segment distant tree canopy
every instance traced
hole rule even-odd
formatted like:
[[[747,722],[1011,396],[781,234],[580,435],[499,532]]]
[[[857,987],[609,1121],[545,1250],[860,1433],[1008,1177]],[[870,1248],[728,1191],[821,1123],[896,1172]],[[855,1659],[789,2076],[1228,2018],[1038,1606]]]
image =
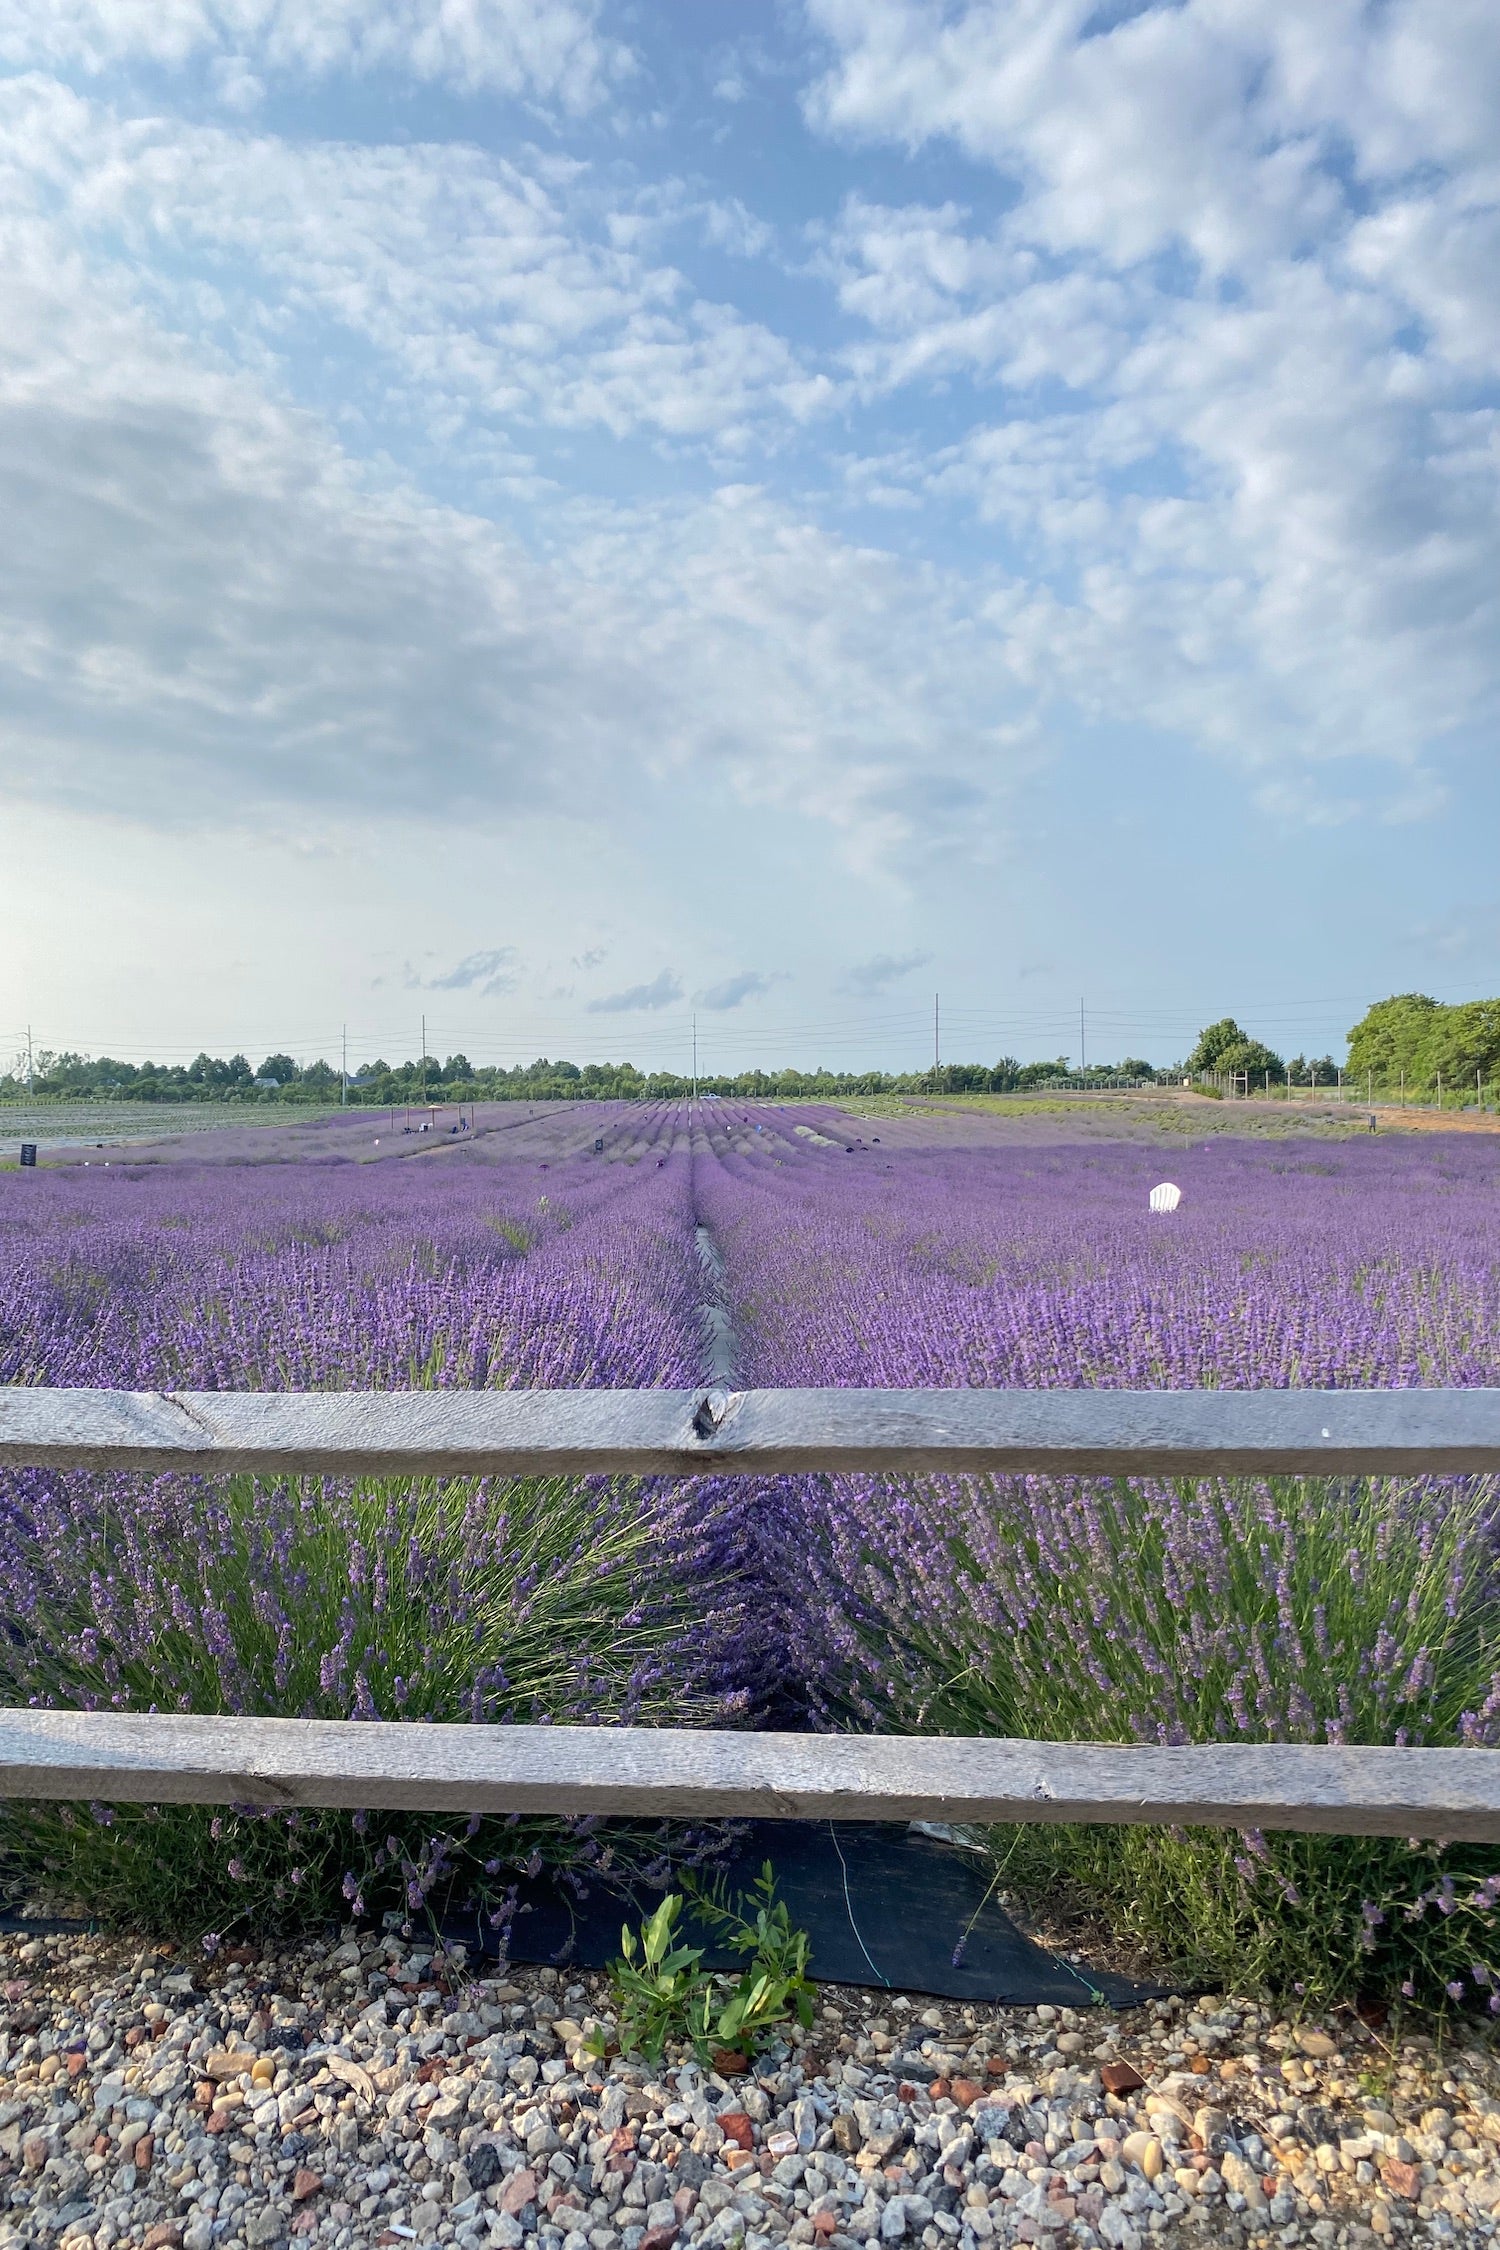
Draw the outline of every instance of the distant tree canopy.
[[[699,1092],[742,1098],[834,1098],[860,1095],[997,1093],[1234,1075],[1258,1082],[1331,1085],[1338,1071],[1332,1057],[1283,1059],[1227,1016],[1204,1027],[1187,1062],[1157,1069],[1137,1057],[1075,1070],[1066,1057],[1023,1064],[1010,1055],[994,1062],[947,1062],[919,1072],[793,1070],[698,1075]],[[114,1057],[38,1050],[29,1090],[23,1063],[0,1075],[0,1099],[16,1100],[29,1093],[53,1099],[338,1104],[341,1071],[322,1058],[301,1065],[287,1052],[270,1052],[257,1070],[242,1052],[223,1060],[201,1052],[189,1063],[127,1062]],[[1446,1006],[1421,993],[1393,996],[1372,1006],[1350,1033],[1346,1078],[1393,1092],[1403,1079],[1413,1093],[1429,1093],[1441,1075],[1444,1097],[1473,1098],[1477,1075],[1487,1096],[1500,1080],[1500,999]],[[393,1063],[380,1056],[352,1074],[345,1097],[351,1106],[409,1106],[423,1101],[681,1098],[694,1084],[685,1072],[643,1072],[630,1062],[576,1062],[540,1057],[526,1065],[476,1065],[461,1052]]]
[[[287,1053],[269,1053],[257,1071],[243,1054],[224,1061],[201,1054],[189,1065],[163,1065],[46,1052],[37,1054],[31,1092],[45,1098],[251,1103],[302,1102],[329,1106],[340,1101],[340,1072],[322,1059],[301,1066]],[[441,1061],[431,1055],[395,1065],[380,1057],[351,1074],[345,1096],[350,1106],[401,1107],[428,1101],[680,1098],[693,1090],[687,1074],[659,1071],[646,1074],[629,1062],[578,1064],[542,1057],[525,1066],[476,1066],[461,1052]],[[1105,1086],[1125,1080],[1150,1083],[1155,1073],[1139,1059],[1073,1072],[1066,1058],[1024,1065],[1008,1055],[993,1063],[947,1063],[922,1072],[753,1071],[732,1075],[699,1074],[697,1085],[702,1094],[765,1099],[873,1095],[1027,1091],[1066,1083]],[[0,1099],[16,1100],[28,1092],[23,1066],[0,1076]]]
[[[1330,1055],[1320,1057],[1305,1057],[1299,1053],[1287,1065],[1287,1080],[1292,1086],[1313,1085],[1333,1086],[1339,1075],[1339,1067]]]
[[[1246,1034],[1232,1017],[1226,1017],[1204,1028],[1185,1067],[1188,1074],[1197,1077],[1248,1075],[1251,1082],[1282,1081],[1287,1073],[1282,1060],[1273,1050]]]
[[[1440,1077],[1446,1090],[1474,1089],[1477,1078],[1487,1091],[1500,1075],[1500,999],[1445,1005],[1421,993],[1407,993],[1374,1004],[1350,1031],[1348,1074],[1357,1079],[1368,1078],[1387,1091],[1403,1082],[1411,1091],[1433,1091]]]

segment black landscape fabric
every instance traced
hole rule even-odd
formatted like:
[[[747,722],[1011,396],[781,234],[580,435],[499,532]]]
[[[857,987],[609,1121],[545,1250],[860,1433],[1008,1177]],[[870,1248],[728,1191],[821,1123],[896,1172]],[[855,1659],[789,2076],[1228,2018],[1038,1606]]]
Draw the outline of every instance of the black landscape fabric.
[[[1074,1968],[1024,1936],[989,1893],[993,1874],[984,1857],[928,1835],[889,1824],[775,1821],[747,1824],[722,1870],[730,1894],[748,1889],[768,1859],[793,1923],[810,1934],[810,1973],[821,1982],[890,1989],[990,2004],[1133,2005],[1157,1991],[1110,1973]],[[624,1897],[595,1883],[576,1901],[546,1876],[522,1885],[508,1948],[512,1961],[600,1968],[619,1954],[622,1921],[637,1922],[652,1911],[660,1894],[643,1890]],[[707,1947],[704,1956],[710,1967],[739,1967],[735,1958]],[[472,1940],[472,1927],[451,1933]]]

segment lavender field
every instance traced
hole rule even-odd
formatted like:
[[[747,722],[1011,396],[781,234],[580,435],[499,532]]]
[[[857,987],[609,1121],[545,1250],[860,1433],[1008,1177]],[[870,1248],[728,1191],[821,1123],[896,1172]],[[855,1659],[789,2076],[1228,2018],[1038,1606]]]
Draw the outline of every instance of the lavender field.
[[[0,1182],[0,1381],[207,1388],[691,1384],[729,1353],[739,1382],[798,1385],[1490,1385],[1500,1380],[1499,1159],[1487,1141],[1431,1138],[1174,1147],[1181,1210],[1152,1218],[1146,1196],[1169,1160],[1143,1142],[1081,1143],[721,1103],[567,1110],[460,1145],[391,1145],[342,1123],[293,1162],[220,1161],[200,1146],[166,1161],[79,1165]],[[255,1485],[27,1474],[3,1485],[7,1699],[304,1714],[801,1724],[1173,1741],[1199,1738],[1500,1743],[1494,1494],[1478,1480],[1105,1485],[1051,1481],[790,1479],[689,1485]],[[1155,1952],[1274,1983],[1404,1985],[1424,1998],[1490,2002],[1500,1861],[1477,1850],[1301,1839],[1046,1829],[996,1839],[997,1871],[1009,1889],[1083,1897]],[[338,1816],[69,1815],[34,1807],[0,1830],[13,1877],[137,1919],[295,1918],[341,1892],[372,1911],[478,1893],[502,1903],[509,1874],[541,1853],[584,1867],[660,1854],[664,1837],[590,1828],[353,1824]]]

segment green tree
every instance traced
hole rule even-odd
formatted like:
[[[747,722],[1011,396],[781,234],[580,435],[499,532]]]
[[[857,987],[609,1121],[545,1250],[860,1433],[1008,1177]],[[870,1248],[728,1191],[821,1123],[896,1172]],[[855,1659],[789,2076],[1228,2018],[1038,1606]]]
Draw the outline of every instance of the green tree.
[[[1251,1086],[1258,1084],[1264,1085],[1267,1078],[1278,1083],[1285,1077],[1285,1065],[1278,1055],[1261,1042],[1245,1038],[1221,1050],[1215,1069],[1232,1077],[1243,1075],[1247,1077]]]
[[[1428,995],[1407,992],[1374,1004],[1348,1034],[1348,1073],[1356,1082],[1373,1078],[1375,1085],[1391,1089],[1404,1079],[1408,1087],[1419,1088],[1431,1082],[1436,1065],[1432,1051],[1441,1018],[1450,1012]]]
[[[1207,1076],[1225,1067],[1221,1059],[1230,1049],[1248,1045],[1247,1036],[1232,1017],[1224,1017],[1200,1031],[1198,1041],[1187,1063],[1187,1071],[1193,1076]]]
[[[1490,1000],[1439,1008],[1427,1052],[1434,1081],[1440,1073],[1445,1090],[1466,1091],[1471,1099],[1477,1086],[1489,1090],[1500,1076],[1500,1001]]]

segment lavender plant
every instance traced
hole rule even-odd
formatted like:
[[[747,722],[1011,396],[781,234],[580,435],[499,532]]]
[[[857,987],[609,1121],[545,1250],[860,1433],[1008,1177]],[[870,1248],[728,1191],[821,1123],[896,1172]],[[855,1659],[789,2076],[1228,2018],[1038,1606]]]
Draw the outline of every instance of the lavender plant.
[[[0,1487],[0,1695],[40,1704],[345,1718],[744,1723],[763,1669],[735,1523],[739,1494],[608,1480],[359,1483],[107,1477],[22,1472]],[[680,1244],[691,1236],[685,1167],[658,1172],[550,1170],[545,1185],[470,1169],[386,1178],[304,1171],[41,1181],[42,1196],[9,1206],[0,1343],[9,1380],[187,1386],[691,1382],[699,1346],[696,1298]],[[516,1870],[551,1860],[581,1876],[664,1862],[662,1833],[617,1825],[36,1806],[5,1808],[0,1857],[13,1888],[40,1887],[110,1921],[180,1930],[308,1919],[340,1905],[414,1913],[475,1896],[502,1913]]]
[[[759,1496],[763,1569],[777,1575],[788,1643],[806,1653],[802,1679],[811,1723],[1071,1739],[1500,1743],[1500,1661],[1495,1490],[1486,1480],[1147,1483],[839,1478],[780,1482]],[[1216,1148],[1172,1168],[1188,1187],[1181,1225],[1151,1219],[1145,1201],[1161,1158],[1140,1148],[967,1152],[846,1165],[815,1150],[729,1155],[698,1187],[726,1257],[748,1379],[771,1383],[1175,1385],[1493,1383],[1500,1379],[1493,1231],[1499,1171],[1488,1148]],[[1500,1854],[1478,1848],[1429,1849],[1392,1841],[1040,1826],[996,1836],[996,1862],[1023,1895],[1073,1889],[1192,1971],[1324,1994],[1379,1986],[1434,2000],[1500,2000]]]
[[[736,1564],[732,1498],[705,1506],[701,1496],[601,1480],[358,1484],[95,1480],[67,1479],[32,1492],[26,1538],[14,1513],[6,1601],[17,1628],[0,1648],[4,1700],[84,1708],[157,1709],[273,1716],[532,1723],[734,1723],[745,1711],[745,1590]],[[203,1813],[192,1808],[75,1810],[42,1805],[8,1808],[0,1846],[16,1873],[62,1891],[112,1923],[223,1930],[241,1917],[292,1924],[347,1901],[359,1912],[503,1898],[516,1870],[547,1862],[600,1875],[663,1861],[664,1831],[585,1821],[429,1821],[385,1815]]]

